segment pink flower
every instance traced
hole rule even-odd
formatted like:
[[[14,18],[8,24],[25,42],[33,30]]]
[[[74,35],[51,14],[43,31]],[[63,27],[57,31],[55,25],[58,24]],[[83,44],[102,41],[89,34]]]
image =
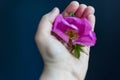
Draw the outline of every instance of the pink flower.
[[[87,19],[83,18],[82,19],[75,17],[69,17],[71,16],[64,17],[60,14],[59,14],[56,19],[54,23],[52,28],[52,32],[53,32],[57,35],[67,43],[69,43],[69,40],[71,40],[73,45],[75,44],[79,44],[85,46],[94,46],[96,41],[96,36],[94,32],[93,33],[91,25],[90,23]]]

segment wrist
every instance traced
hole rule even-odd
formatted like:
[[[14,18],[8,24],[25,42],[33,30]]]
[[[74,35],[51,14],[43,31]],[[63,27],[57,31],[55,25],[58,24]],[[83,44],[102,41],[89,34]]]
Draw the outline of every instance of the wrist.
[[[46,66],[45,66],[42,74],[40,80],[80,80],[76,78],[72,73],[72,72],[69,71],[58,67]]]
[[[45,64],[43,72],[40,78],[40,80],[84,80],[86,74],[87,68],[87,66],[81,66],[77,63],[79,63],[77,59],[75,64],[72,59],[63,59],[61,60],[45,60],[44,64],[45,62]]]

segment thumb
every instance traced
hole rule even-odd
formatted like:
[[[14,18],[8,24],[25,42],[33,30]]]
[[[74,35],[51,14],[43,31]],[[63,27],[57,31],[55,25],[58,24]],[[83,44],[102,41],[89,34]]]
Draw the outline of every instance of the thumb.
[[[50,36],[51,34],[52,25],[56,17],[59,13],[59,9],[58,8],[54,8],[52,11],[44,15],[41,20],[38,27],[37,34],[36,33],[37,37],[44,36],[45,37],[46,36]]]

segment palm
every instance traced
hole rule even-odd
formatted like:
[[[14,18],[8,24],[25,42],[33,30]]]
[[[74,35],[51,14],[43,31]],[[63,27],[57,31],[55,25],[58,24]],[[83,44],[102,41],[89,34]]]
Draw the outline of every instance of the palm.
[[[71,52],[70,54],[69,52],[64,45],[60,43],[57,39],[53,38],[50,38],[47,44],[48,44],[49,47],[49,45],[52,47],[47,48],[49,52],[48,55],[49,53],[49,55],[45,61],[45,63],[49,64],[47,65],[51,64],[55,66],[51,66],[55,68],[57,65],[58,70],[59,69],[58,65],[59,66],[66,69],[71,70],[69,71],[74,73],[72,74],[75,74],[77,77],[84,78],[87,70],[88,64],[88,60],[89,56],[87,55],[85,54],[87,53],[81,53],[81,55],[80,59],[75,58],[72,54],[71,56]],[[88,49],[87,52],[88,53],[89,53]],[[85,47],[85,48],[89,49],[86,47]]]

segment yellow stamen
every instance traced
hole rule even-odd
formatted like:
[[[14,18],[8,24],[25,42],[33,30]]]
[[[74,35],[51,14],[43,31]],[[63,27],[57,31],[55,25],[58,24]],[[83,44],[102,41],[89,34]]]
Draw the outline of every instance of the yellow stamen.
[[[66,32],[66,34],[70,40],[73,40],[78,38],[78,32],[74,30],[70,29],[69,28]]]

